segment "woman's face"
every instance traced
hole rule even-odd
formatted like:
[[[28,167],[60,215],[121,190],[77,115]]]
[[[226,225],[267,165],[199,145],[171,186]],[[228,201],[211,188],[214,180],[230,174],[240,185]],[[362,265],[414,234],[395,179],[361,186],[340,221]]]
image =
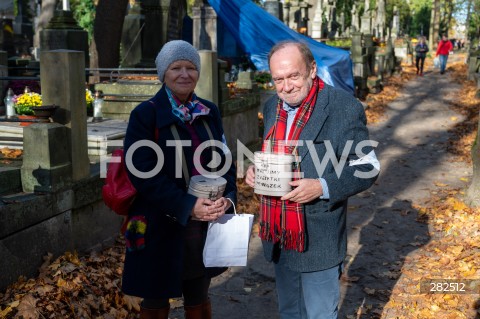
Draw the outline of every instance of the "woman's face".
[[[183,102],[187,101],[186,100],[194,90],[198,81],[199,77],[199,73],[194,64],[189,61],[183,60],[178,60],[169,65],[165,73],[164,82],[173,93]]]

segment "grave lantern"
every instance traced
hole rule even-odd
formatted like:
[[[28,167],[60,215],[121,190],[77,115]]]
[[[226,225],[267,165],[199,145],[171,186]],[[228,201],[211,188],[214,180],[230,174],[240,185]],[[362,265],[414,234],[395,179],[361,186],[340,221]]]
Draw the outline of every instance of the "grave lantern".
[[[95,122],[99,122],[103,121],[103,115],[102,110],[104,102],[104,96],[102,91],[100,90],[99,90],[95,92],[95,97],[93,103],[93,117],[92,121]]]
[[[16,113],[15,114],[14,103],[14,96],[13,92],[11,88],[9,88],[6,96],[4,100],[4,102],[6,110],[6,117],[8,118],[12,118]]]

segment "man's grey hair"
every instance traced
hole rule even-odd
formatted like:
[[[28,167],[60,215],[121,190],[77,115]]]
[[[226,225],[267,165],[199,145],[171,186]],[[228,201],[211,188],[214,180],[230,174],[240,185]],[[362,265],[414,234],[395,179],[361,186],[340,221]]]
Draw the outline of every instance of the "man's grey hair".
[[[268,56],[269,68],[270,66],[270,61],[273,54],[282,49],[289,46],[293,46],[297,47],[301,54],[303,59],[305,62],[307,71],[309,72],[311,70],[313,63],[315,60],[313,55],[307,44],[302,42],[291,40],[286,40],[278,43],[273,46],[270,51]]]

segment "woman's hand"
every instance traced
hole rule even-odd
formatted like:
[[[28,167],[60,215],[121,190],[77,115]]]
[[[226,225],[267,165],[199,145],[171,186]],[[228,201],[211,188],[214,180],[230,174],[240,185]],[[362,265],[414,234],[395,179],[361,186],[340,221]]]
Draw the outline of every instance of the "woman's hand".
[[[223,197],[215,201],[209,200],[211,199],[198,198],[192,210],[191,216],[193,220],[206,221],[213,221],[217,219],[225,213],[225,210],[229,208],[229,201]]]
[[[214,202],[217,207],[223,211],[223,212],[219,217],[223,215],[232,205],[232,202],[228,199],[224,197],[221,197]]]

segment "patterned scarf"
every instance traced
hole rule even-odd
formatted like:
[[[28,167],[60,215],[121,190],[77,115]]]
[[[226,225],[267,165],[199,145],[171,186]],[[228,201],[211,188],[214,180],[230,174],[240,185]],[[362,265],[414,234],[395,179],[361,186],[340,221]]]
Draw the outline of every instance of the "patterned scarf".
[[[302,253],[305,249],[305,234],[303,208],[302,204],[290,201],[281,201],[279,197],[261,195],[261,209],[260,236],[262,240],[266,240],[275,243],[280,243],[280,248],[288,250],[295,250]],[[314,109],[318,93],[323,89],[324,85],[323,81],[318,77],[313,80],[313,85],[308,94],[299,107],[288,136],[288,142],[286,144],[287,112],[283,107],[283,101],[279,100],[277,106],[276,122],[270,129],[265,138],[262,148],[263,153],[270,148],[274,153],[283,154],[293,154],[298,156],[297,147],[295,141],[298,141],[301,132],[308,121]],[[295,164],[293,181],[299,179],[300,173],[300,166]]]
[[[199,101],[195,93],[193,92],[187,102],[183,104],[181,102],[173,93],[167,86],[165,86],[168,97],[172,107],[172,113],[184,122],[189,122],[191,125],[195,119],[199,116],[209,114],[210,109]]]

